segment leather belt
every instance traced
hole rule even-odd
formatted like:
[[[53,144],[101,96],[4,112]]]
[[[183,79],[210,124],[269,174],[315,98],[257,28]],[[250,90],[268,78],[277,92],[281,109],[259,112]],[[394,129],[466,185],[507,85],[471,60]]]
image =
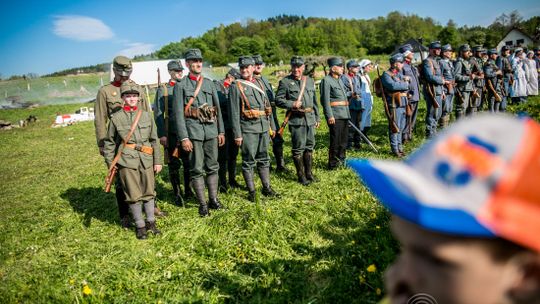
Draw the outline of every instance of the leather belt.
[[[334,102],[330,102],[330,106],[348,106],[349,104],[349,102],[347,101],[332,101]]]
[[[149,146],[140,145],[132,144],[126,144],[125,147],[136,150],[149,155],[153,155],[153,148]]]

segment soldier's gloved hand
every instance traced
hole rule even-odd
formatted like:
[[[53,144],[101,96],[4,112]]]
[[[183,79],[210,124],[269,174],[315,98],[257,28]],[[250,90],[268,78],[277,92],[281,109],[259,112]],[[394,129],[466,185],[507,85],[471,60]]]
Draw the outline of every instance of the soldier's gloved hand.
[[[219,134],[218,137],[218,144],[220,147],[224,145],[225,143],[225,138],[224,134]]]
[[[155,165],[154,164],[153,169],[155,173],[159,173],[162,169],[162,165]]]
[[[191,152],[193,150],[193,146],[192,142],[188,139],[184,139],[186,140],[182,140],[182,147],[184,151]]]
[[[331,125],[335,124],[335,119],[336,118],[332,117],[328,119],[328,124]]]
[[[160,142],[161,145],[165,147],[167,147],[168,143],[167,145],[167,138],[168,137],[164,136],[159,138]]]

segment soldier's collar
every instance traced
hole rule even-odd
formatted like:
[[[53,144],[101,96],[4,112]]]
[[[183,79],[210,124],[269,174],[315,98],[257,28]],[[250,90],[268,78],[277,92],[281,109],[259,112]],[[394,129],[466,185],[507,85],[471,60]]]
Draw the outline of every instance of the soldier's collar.
[[[177,82],[173,79],[172,78],[169,82],[169,84],[171,87],[175,85],[176,83]]]
[[[132,107],[128,105],[124,105],[123,107],[124,111],[129,112],[133,111],[137,111],[137,107],[136,105]]]
[[[111,84],[116,87],[120,87],[122,83],[123,82],[118,81],[114,80],[116,81],[112,81]]]
[[[350,73],[349,71],[348,76],[352,78],[353,77],[355,76],[355,73]]]
[[[223,83],[223,85],[226,89],[227,88],[229,87],[231,83],[225,80]]]
[[[191,73],[190,72],[188,76],[189,78],[190,79],[194,81],[199,81],[199,79],[203,76],[199,74],[200,75],[194,75]]]

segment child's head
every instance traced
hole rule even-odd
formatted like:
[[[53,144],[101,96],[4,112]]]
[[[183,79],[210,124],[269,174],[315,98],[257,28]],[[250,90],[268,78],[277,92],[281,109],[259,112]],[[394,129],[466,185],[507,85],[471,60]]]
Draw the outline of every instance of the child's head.
[[[481,115],[472,119],[466,119],[455,124],[449,129],[417,151],[402,163],[383,161],[354,160],[349,162],[370,189],[393,214],[392,231],[402,245],[402,252],[386,274],[387,291],[394,303],[405,303],[414,295],[426,293],[440,303],[540,303],[540,191],[537,187],[540,174],[540,125],[532,120],[499,115]]]
[[[120,88],[121,93],[121,97],[125,105],[128,105],[132,107],[137,105],[137,104],[139,100],[140,91],[139,90],[139,86],[131,82],[127,81],[122,84]]]

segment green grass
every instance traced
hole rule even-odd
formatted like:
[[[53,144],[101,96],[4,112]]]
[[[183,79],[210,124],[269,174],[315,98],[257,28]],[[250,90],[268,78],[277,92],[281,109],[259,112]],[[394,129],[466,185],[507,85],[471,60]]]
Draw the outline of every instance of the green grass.
[[[157,177],[158,202],[170,215],[157,223],[164,234],[141,242],[136,239],[133,231],[120,228],[114,194],[103,193],[103,182],[106,172],[105,164],[96,149],[93,122],[84,122],[69,127],[53,129],[49,127],[57,112],[72,113],[80,104],[43,106],[35,109],[7,110],[0,111],[0,119],[15,121],[33,114],[41,120],[26,128],[0,132],[0,174],[3,178],[0,188],[0,232],[0,303],[55,303],[59,302],[118,303],[377,303],[384,293],[382,278],[383,271],[394,258],[398,248],[389,231],[389,215],[359,181],[354,173],[346,168],[330,172],[324,169],[327,160],[328,130],[324,122],[318,131],[315,158],[315,174],[321,181],[305,188],[295,182],[294,174],[272,175],[273,188],[282,195],[281,199],[260,198],[256,204],[248,203],[245,191],[237,190],[219,196],[228,210],[212,212],[212,217],[201,219],[198,215],[195,201],[189,201],[186,209],[174,206],[166,169]],[[373,138],[381,153],[377,155],[366,149],[349,153],[348,157],[367,157],[390,158],[385,120],[380,101],[375,101]],[[405,148],[410,151],[422,143],[424,107],[420,108],[416,140]],[[293,171],[290,149],[290,134],[285,131],[287,167]],[[90,295],[83,295],[84,285],[91,289]],[[366,271],[371,264],[376,266],[376,272]]]

